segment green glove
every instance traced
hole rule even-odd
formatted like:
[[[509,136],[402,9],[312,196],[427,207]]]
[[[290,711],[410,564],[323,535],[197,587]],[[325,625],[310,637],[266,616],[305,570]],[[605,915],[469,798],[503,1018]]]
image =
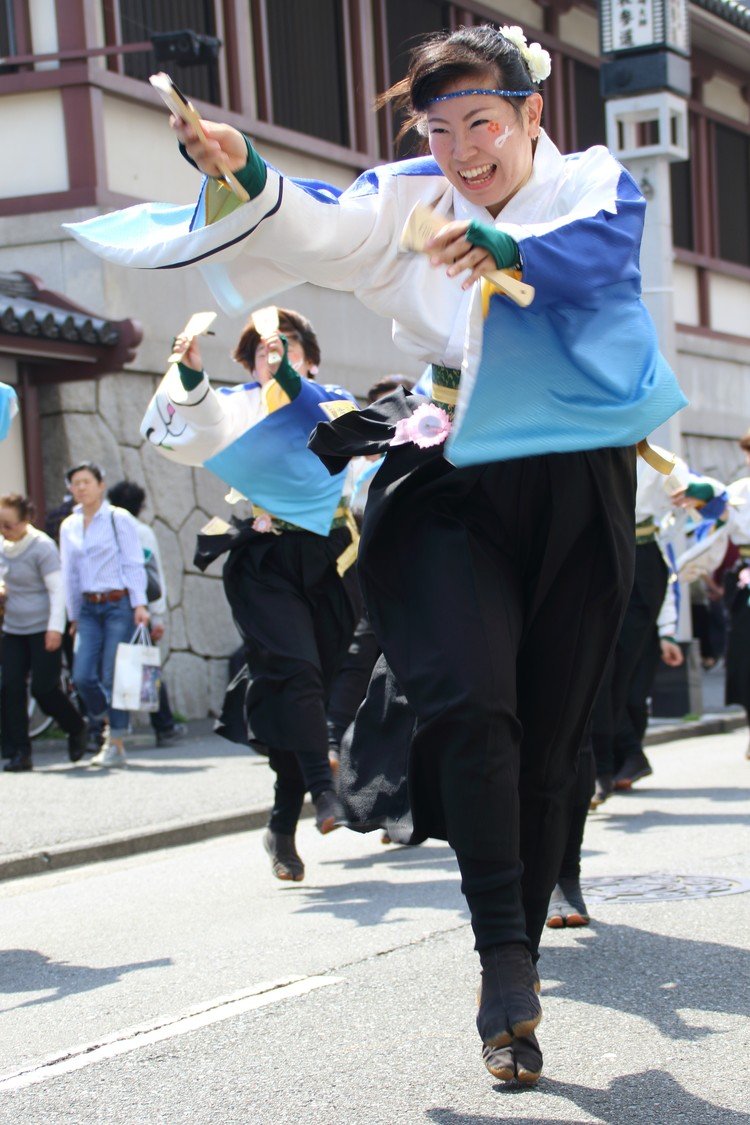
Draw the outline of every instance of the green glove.
[[[275,370],[271,369],[275,380],[287,394],[291,400],[295,400],[301,389],[301,377],[288,361],[288,342],[284,334],[279,334],[284,348],[283,358]]]
[[[497,267],[501,269],[516,266],[519,262],[519,256],[518,245],[515,240],[503,232],[483,223],[472,221],[467,230],[464,238],[473,245],[480,247],[488,251],[494,259]]]
[[[247,161],[244,167],[235,173],[236,177],[248,193],[251,199],[255,198],[260,195],[266,183],[267,175],[266,164],[253,147],[249,139],[243,134],[247,149]],[[185,160],[198,170],[198,166],[188,154],[184,145],[180,143],[178,147],[181,154]]]
[[[181,383],[185,391],[189,392],[197,387],[203,379],[204,375],[203,371],[199,371],[178,362],[178,369]]]
[[[236,177],[248,193],[252,200],[260,195],[265,186],[267,178],[267,168],[265,162],[256,151],[247,137],[243,135],[247,146],[247,164],[235,173]]]

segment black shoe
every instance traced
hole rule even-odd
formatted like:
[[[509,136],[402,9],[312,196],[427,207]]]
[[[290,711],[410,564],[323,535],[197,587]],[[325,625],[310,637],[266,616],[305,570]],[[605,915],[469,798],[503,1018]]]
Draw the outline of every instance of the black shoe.
[[[107,720],[97,725],[92,725],[90,721],[88,727],[86,751],[96,755],[109,744],[109,724]]]
[[[188,731],[185,724],[177,723],[167,730],[156,732],[156,743],[157,747],[165,746],[181,740],[187,735]]]
[[[573,878],[560,877],[551,897],[546,922],[547,928],[578,927],[589,925],[590,919],[587,908],[583,898],[579,879]]]
[[[4,772],[24,772],[33,770],[31,753],[17,753],[8,760],[3,768]]]
[[[528,1036],[540,1022],[542,1014],[537,992],[538,976],[529,951],[525,945],[516,942],[492,947],[480,952],[482,975],[479,1010],[476,1019],[478,1031],[484,1044],[490,1047],[502,1047],[509,1044],[514,1037]]]
[[[339,827],[346,822],[345,812],[334,790],[325,790],[312,800],[315,808],[315,818],[316,826],[321,834],[327,834]]]
[[[618,790],[629,790],[635,782],[645,777],[650,776],[653,772],[646,755],[641,751],[628,756],[623,765],[613,779],[613,789]]]
[[[533,1032],[526,1036],[514,1038],[511,1044],[500,1048],[483,1047],[482,1056],[486,1068],[494,1077],[507,1082],[515,1078],[524,1085],[534,1085],[542,1074],[543,1058],[536,1037]]]
[[[76,733],[68,735],[68,752],[69,760],[73,763],[79,762],[87,751],[89,738],[88,721],[84,717],[83,724],[80,730]]]
[[[305,871],[303,862],[296,849],[294,836],[274,832],[269,828],[263,836],[263,845],[271,860],[272,873],[278,880],[301,882],[304,878]]]
[[[613,779],[611,774],[607,774],[596,777],[595,790],[590,802],[590,808],[593,810],[597,808],[607,800],[613,789]]]

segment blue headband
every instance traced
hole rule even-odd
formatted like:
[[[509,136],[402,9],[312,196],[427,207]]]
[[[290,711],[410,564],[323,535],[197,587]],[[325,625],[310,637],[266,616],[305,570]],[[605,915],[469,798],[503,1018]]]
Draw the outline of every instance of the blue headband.
[[[491,95],[503,97],[524,97],[532,95],[535,91],[531,89],[518,91],[514,90],[490,89],[483,88],[481,89],[470,89],[462,90],[436,97],[427,102],[425,108],[431,105],[441,102],[465,96],[478,95]]]

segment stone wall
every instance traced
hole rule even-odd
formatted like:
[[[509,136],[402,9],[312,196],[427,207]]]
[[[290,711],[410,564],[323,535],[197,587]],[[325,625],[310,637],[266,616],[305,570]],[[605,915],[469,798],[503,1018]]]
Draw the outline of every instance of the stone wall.
[[[123,373],[99,380],[48,386],[40,392],[41,421],[44,452],[45,494],[48,507],[56,506],[63,497],[65,469],[77,461],[92,459],[104,468],[108,485],[126,477],[140,484],[147,492],[147,503],[140,517],[152,525],[160,545],[167,586],[169,618],[162,648],[165,674],[174,710],[190,719],[218,713],[228,677],[228,658],[240,642],[222,589],[220,560],[202,574],[192,565],[196,533],[213,514],[228,518],[233,509],[224,502],[226,486],[205,469],[194,470],[169,462],[140,438],[139,428],[145,407],[159,379],[150,375]]]
[[[684,331],[678,333],[678,349],[677,372],[683,390],[689,400],[689,405],[680,416],[684,453],[692,467],[728,482],[748,473],[746,462],[736,442],[750,427],[750,345],[739,339],[710,337]]]

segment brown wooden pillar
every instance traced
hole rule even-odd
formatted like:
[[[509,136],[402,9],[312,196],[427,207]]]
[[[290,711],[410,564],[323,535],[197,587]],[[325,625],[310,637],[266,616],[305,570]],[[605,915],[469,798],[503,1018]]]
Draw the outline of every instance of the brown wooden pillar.
[[[32,365],[21,362],[18,366],[20,401],[20,418],[22,426],[27,493],[35,505],[37,525],[43,525],[46,513],[42,444],[39,405],[38,387],[34,379]]]

